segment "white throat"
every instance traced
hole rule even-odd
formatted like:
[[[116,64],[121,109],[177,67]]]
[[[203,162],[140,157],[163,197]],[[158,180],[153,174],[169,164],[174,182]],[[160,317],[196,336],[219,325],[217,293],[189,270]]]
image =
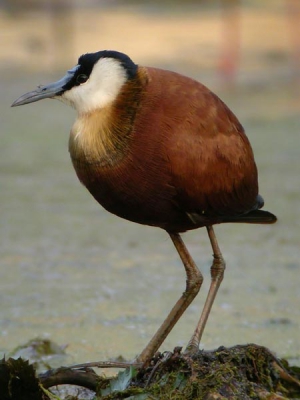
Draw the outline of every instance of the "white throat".
[[[78,114],[83,114],[88,113],[96,109],[103,108],[109,105],[115,100],[119,93],[121,88],[127,80],[126,72],[120,62],[113,58],[101,58],[94,66],[91,74],[89,78],[86,82],[67,91],[57,98],[75,108]]]

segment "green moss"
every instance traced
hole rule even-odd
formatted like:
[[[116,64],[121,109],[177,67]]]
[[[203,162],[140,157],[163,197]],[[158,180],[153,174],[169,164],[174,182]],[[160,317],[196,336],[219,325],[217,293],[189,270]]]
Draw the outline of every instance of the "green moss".
[[[191,358],[178,354],[172,357],[164,363],[140,372],[132,382],[126,394],[134,395],[137,387],[141,388],[152,398],[162,400],[191,400],[215,398],[220,399],[261,399],[272,394],[279,393],[290,398],[299,397],[300,393],[299,370],[298,377],[291,377],[289,372],[266,348],[254,345],[238,346],[228,349],[222,347],[213,352],[200,352]],[[110,397],[115,399],[120,397]]]

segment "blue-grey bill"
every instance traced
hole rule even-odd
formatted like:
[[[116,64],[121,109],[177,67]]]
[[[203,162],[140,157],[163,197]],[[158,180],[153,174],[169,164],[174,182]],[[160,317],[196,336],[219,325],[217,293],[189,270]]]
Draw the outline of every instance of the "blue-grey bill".
[[[73,68],[69,70],[65,76],[58,81],[44,86],[40,86],[36,89],[21,96],[15,101],[13,102],[12,107],[19,106],[31,103],[47,98],[52,98],[60,94],[64,91],[64,87],[73,77],[75,73],[78,68],[78,65]]]

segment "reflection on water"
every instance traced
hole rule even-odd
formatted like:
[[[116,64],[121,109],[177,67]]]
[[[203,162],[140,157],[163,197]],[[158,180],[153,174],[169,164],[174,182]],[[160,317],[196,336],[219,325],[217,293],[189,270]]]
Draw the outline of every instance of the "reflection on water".
[[[1,337],[0,352],[4,353],[37,336],[49,337],[61,345],[68,345],[67,352],[72,355],[74,363],[113,358],[121,355],[131,360],[146,344],[184,289],[185,279],[183,268],[169,239],[163,231],[130,223],[109,214],[100,208],[84,188],[78,183],[67,154],[67,137],[73,118],[73,112],[57,102],[46,102],[11,110],[8,102],[36,84],[36,77],[31,78],[31,86],[20,77],[2,84],[3,93],[10,94],[0,99],[3,112],[1,124],[1,206],[0,333]],[[228,268],[204,335],[202,345],[205,349],[250,342],[268,346],[284,357],[300,357],[299,329],[300,319],[299,263],[300,211],[299,117],[293,107],[293,94],[282,88],[257,91],[244,89],[238,93],[221,95],[242,120],[253,145],[260,174],[260,191],[266,202],[265,208],[279,216],[279,224],[268,226],[224,225],[215,228]],[[163,350],[186,344],[194,328],[209,285],[209,271],[211,252],[205,229],[185,234],[187,245],[205,276],[205,282],[200,294],[165,342]]]

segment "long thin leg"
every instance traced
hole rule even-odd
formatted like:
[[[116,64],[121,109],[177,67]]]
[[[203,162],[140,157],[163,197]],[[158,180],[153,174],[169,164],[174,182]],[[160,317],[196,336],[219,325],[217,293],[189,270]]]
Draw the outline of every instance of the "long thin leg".
[[[220,251],[216,237],[212,226],[207,226],[207,230],[208,234],[211,244],[213,252],[213,263],[211,267],[211,283],[210,287],[200,319],[192,336],[189,342],[185,351],[186,354],[189,354],[197,352],[199,347],[200,341],[209,315],[214,301],[221,283],[223,279],[225,268],[225,262]]]
[[[152,357],[161,345],[170,332],[184,312],[196,296],[199,291],[203,281],[203,277],[190,255],[179,234],[169,233],[170,236],[185,268],[187,278],[186,283],[186,289],[156,333],[142,352],[137,358],[136,362],[148,363]]]

